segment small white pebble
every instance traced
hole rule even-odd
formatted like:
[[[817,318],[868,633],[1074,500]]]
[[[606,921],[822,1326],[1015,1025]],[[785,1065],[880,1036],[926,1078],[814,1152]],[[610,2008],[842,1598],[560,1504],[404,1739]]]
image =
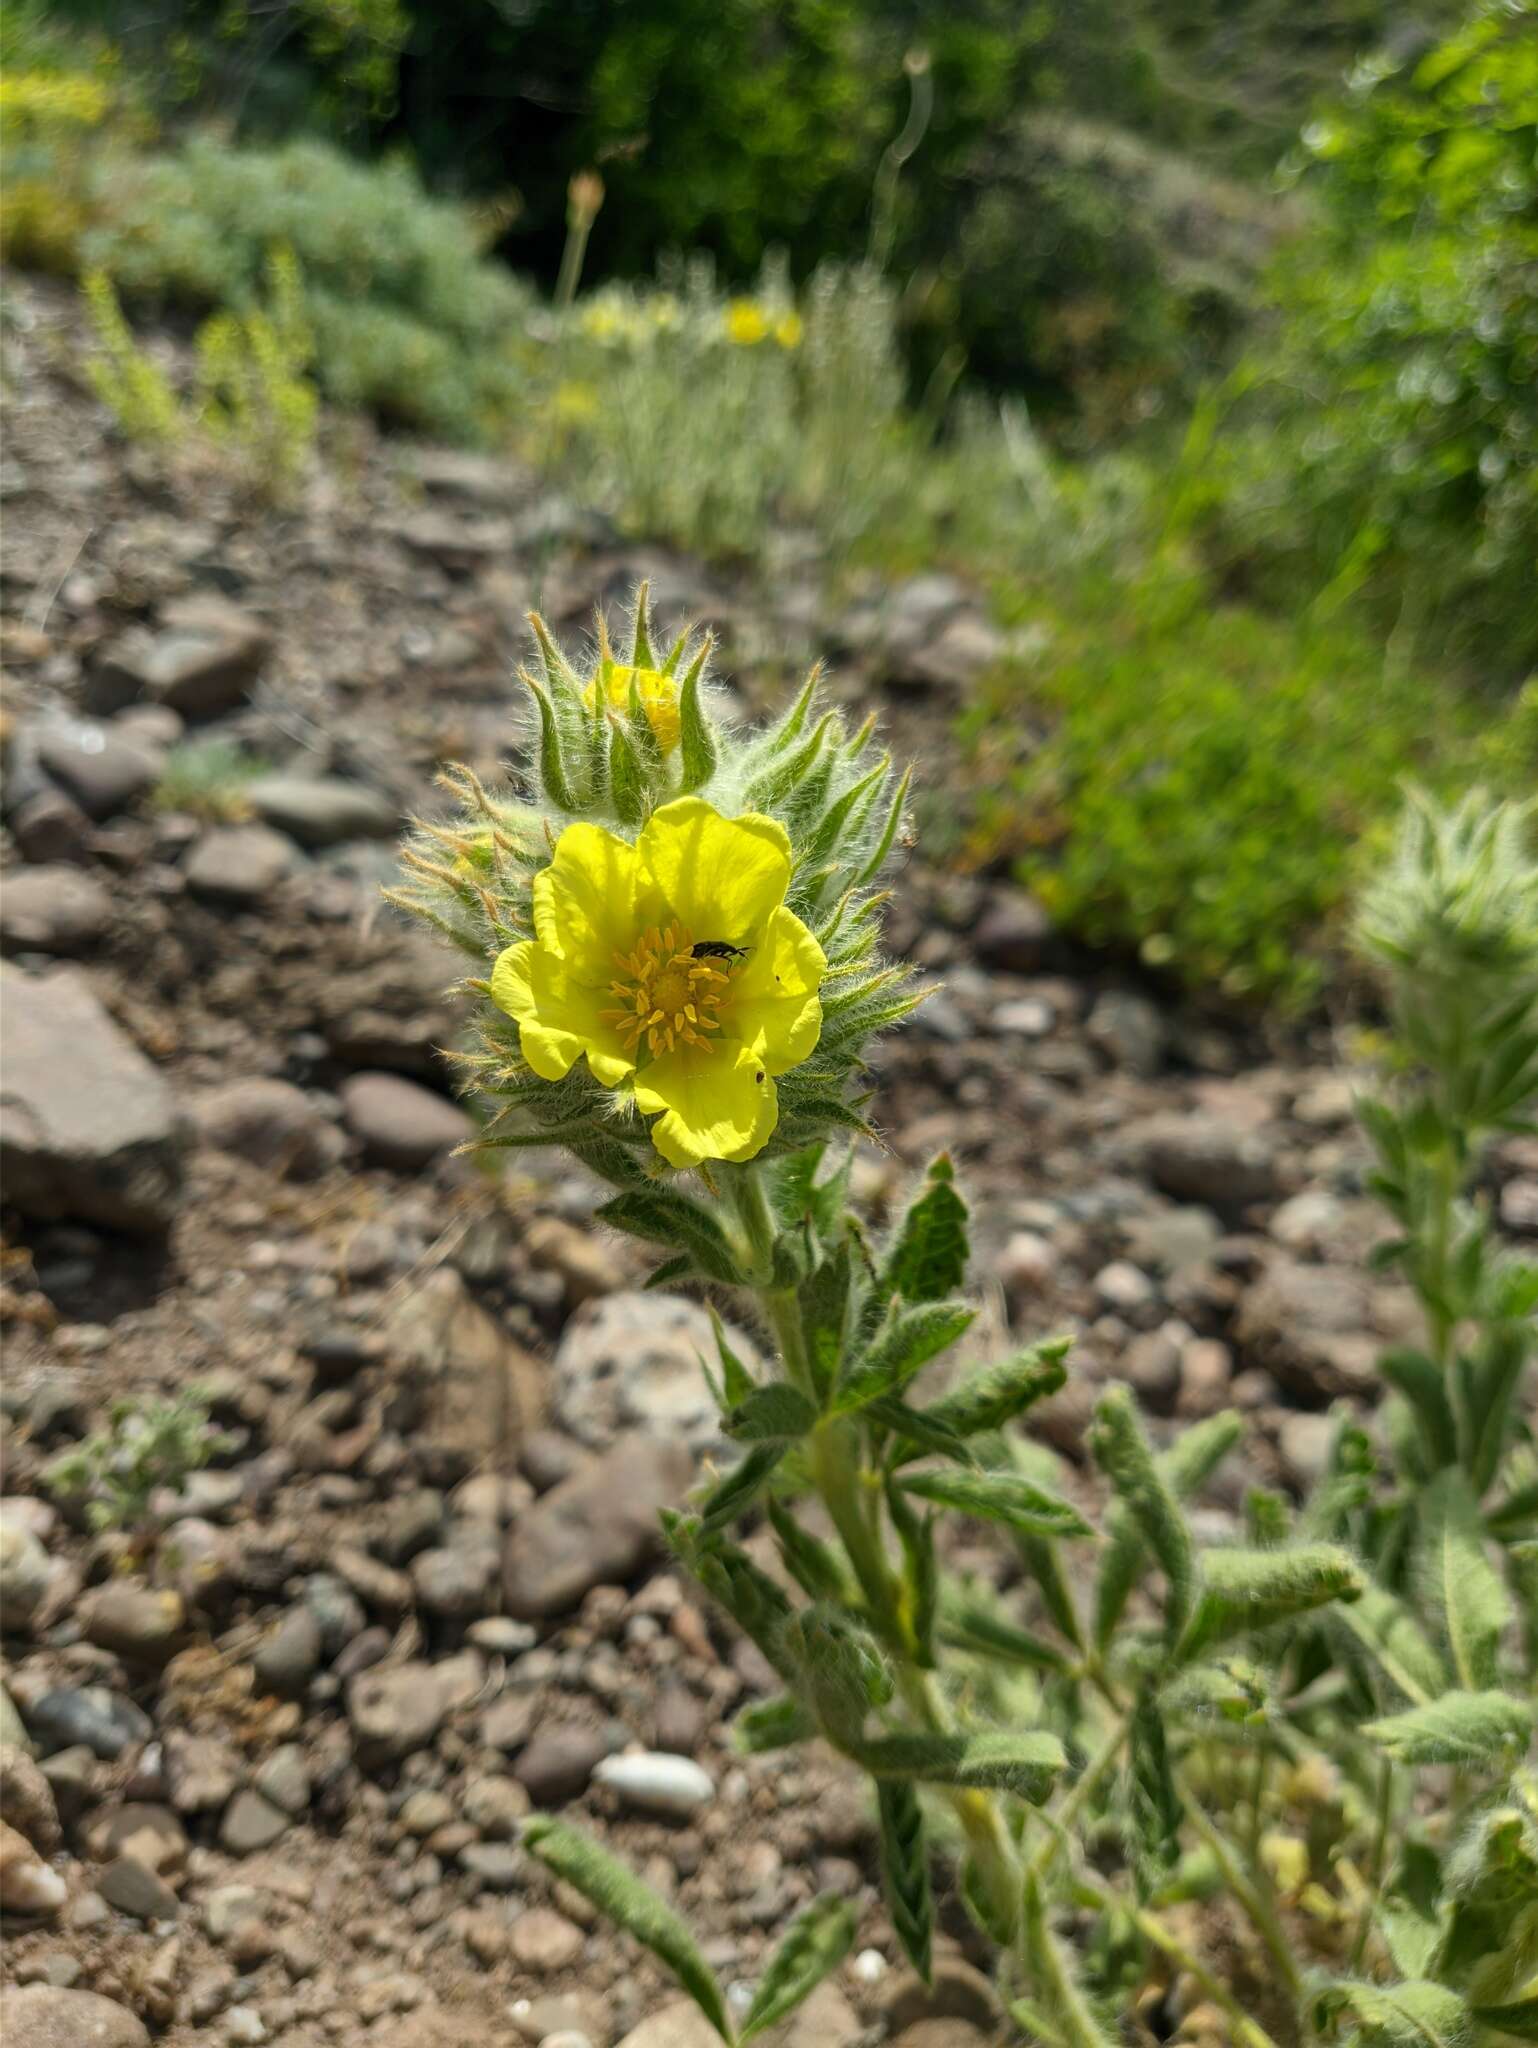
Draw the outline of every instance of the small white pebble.
[[[224,2017],[224,2025],[227,2038],[231,2043],[248,2044],[261,2044],[267,2040],[267,2029],[259,2013],[254,2007],[241,2005],[229,2008]]]
[[[886,1974],[889,1966],[885,1957],[878,1950],[867,1948],[858,1953],[851,1964],[851,1973],[858,1983],[873,1986]]]

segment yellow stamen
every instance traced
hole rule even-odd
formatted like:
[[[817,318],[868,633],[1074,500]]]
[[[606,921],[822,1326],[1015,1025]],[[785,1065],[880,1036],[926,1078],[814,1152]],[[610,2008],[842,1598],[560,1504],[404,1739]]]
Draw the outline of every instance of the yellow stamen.
[[[663,931],[654,926],[641,935],[631,952],[612,954],[617,977],[609,986],[621,1007],[600,1012],[603,1021],[615,1026],[627,1050],[634,1050],[644,1037],[652,1056],[673,1050],[678,1042],[706,1051],[711,1050],[709,1035],[722,1029],[718,1011],[731,979],[708,960],[695,960],[692,935],[674,921]]]

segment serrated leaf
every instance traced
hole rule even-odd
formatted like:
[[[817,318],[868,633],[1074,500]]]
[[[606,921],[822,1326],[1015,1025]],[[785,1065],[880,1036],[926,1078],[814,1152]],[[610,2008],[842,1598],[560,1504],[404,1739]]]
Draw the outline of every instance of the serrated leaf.
[[[598,1219],[625,1233],[687,1253],[701,1271],[713,1279],[728,1284],[743,1284],[732,1251],[716,1219],[698,1203],[661,1188],[623,1193],[600,1206],[595,1213]]]
[[[1009,1359],[968,1376],[966,1380],[924,1411],[928,1419],[962,1437],[999,1429],[1041,1399],[1057,1392],[1067,1381],[1066,1356],[1071,1346],[1071,1338],[1044,1340]]]
[[[973,1320],[976,1312],[951,1303],[925,1304],[900,1311],[835,1386],[831,1414],[848,1415],[883,1397],[898,1394],[923,1366],[961,1338]]]
[[[830,1895],[817,1899],[796,1918],[768,1963],[742,2024],[739,2039],[744,2043],[794,2010],[844,1958],[852,1947],[857,1928],[856,1910],[848,1901]]]
[[[1166,1579],[1165,1632],[1172,1644],[1186,1625],[1195,1591],[1195,1567],[1192,1540],[1169,1481],[1156,1463],[1141,1429],[1129,1390],[1120,1386],[1109,1389],[1098,1404],[1088,1437],[1090,1450],[1115,1490],[1119,1500],[1163,1570]],[[1102,1616],[1109,1603],[1101,1596],[1097,1603]]]
[[[822,1393],[835,1384],[843,1363],[849,1327],[853,1287],[852,1255],[848,1241],[843,1241],[800,1282],[797,1298],[803,1342],[815,1387]]]
[[[729,2043],[734,2037],[721,1988],[681,1918],[631,1870],[590,1838],[559,1820],[537,1815],[523,1825],[520,1843],[562,1880],[586,1897],[603,1915],[630,1934],[662,1961],[722,2038]]]
[[[1362,1732],[1396,1762],[1414,1766],[1444,1764],[1482,1768],[1511,1763],[1530,1743],[1534,1726],[1532,1708],[1510,1695],[1493,1689],[1480,1692],[1454,1691],[1427,1703],[1366,1724]]]
[[[1204,1552],[1201,1561],[1201,1590],[1193,1617],[1177,1649],[1177,1657],[1188,1661],[1219,1643],[1273,1625],[1334,1601],[1359,1598],[1367,1582],[1349,1554],[1337,1546],[1315,1544],[1263,1550],[1217,1548]]]
[[[881,1737],[859,1745],[858,1758],[878,1779],[902,1778],[974,1789],[1004,1791],[1037,1805],[1049,1796],[1056,1776],[1066,1768],[1067,1757],[1056,1736],[1039,1731],[989,1731],[947,1734],[909,1733]]]
[[[1343,2025],[1354,2026],[1360,2048],[1461,2048],[1471,2034],[1471,2014],[1461,1995],[1430,1980],[1410,1980],[1386,1986],[1340,1979],[1317,1990],[1312,1996],[1310,2017],[1316,2030],[1327,2039],[1339,2038]]]
[[[883,1886],[893,1925],[905,1954],[923,1981],[929,1984],[932,1974],[933,1903],[928,1871],[926,1835],[922,1810],[912,1784],[902,1780],[884,1780],[877,1785]]]
[[[1513,1614],[1505,1586],[1486,1555],[1479,1507],[1464,1475],[1455,1469],[1442,1472],[1420,1497],[1421,1540],[1418,1549],[1418,1568],[1424,1599],[1441,1623],[1458,1683],[1470,1693],[1492,1686],[1497,1674],[1500,1639]]]
[[[767,1484],[784,1454],[784,1444],[776,1442],[757,1443],[700,1501],[697,1510],[704,1533],[709,1536],[734,1524]]]
[[[754,1389],[727,1413],[723,1426],[728,1436],[743,1442],[789,1442],[804,1436],[816,1424],[817,1414],[807,1397],[788,1383],[776,1382]]]
[[[767,1701],[753,1703],[739,1712],[731,1726],[732,1741],[743,1754],[761,1754],[789,1747],[812,1737],[816,1732],[814,1724],[802,1703],[792,1695],[786,1694]]]
[[[929,1168],[924,1191],[907,1209],[882,1274],[882,1289],[914,1303],[939,1301],[954,1293],[964,1280],[968,1256],[967,1206],[954,1187],[954,1170],[947,1155],[941,1155]]]
[[[1085,1538],[1094,1533],[1090,1524],[1068,1503],[1020,1474],[966,1470],[941,1470],[902,1477],[900,1484],[905,1492],[979,1519],[994,1522],[1034,1535],[1056,1538]]]
[[[1178,1862],[1182,1807],[1174,1780],[1163,1719],[1157,1702],[1146,1693],[1135,1706],[1129,1731],[1127,1781],[1127,1831],[1131,1862],[1141,1898],[1146,1900],[1158,1884]]]

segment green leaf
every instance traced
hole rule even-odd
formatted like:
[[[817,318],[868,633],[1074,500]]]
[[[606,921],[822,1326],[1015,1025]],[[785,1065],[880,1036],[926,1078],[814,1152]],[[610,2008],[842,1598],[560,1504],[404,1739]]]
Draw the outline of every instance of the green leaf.
[[[960,1339],[973,1320],[976,1312],[953,1304],[924,1304],[901,1311],[877,1336],[863,1355],[835,1386],[832,1415],[852,1414],[875,1400],[898,1393],[924,1365]]]
[[[1215,1548],[1202,1553],[1199,1603],[1175,1653],[1182,1661],[1194,1658],[1216,1644],[1273,1625],[1333,1601],[1358,1599],[1366,1584],[1363,1575],[1348,1553],[1336,1546],[1317,1544],[1265,1550]]]
[[[943,1470],[907,1476],[900,1481],[903,1491],[982,1520],[1000,1523],[1028,1534],[1059,1538],[1085,1538],[1095,1533],[1089,1523],[1069,1504],[1018,1473]]]
[[[767,1508],[768,1518],[777,1538],[782,1558],[792,1577],[813,1599],[829,1599],[847,1604],[851,1601],[851,1590],[847,1576],[834,1549],[800,1525],[789,1507],[772,1499]]]
[[[931,1410],[913,1409],[897,1397],[884,1397],[869,1404],[864,1411],[865,1419],[871,1424],[887,1431],[899,1440],[887,1457],[888,1467],[895,1470],[903,1463],[920,1456],[933,1455],[944,1457],[965,1466],[975,1464],[976,1458],[967,1442],[941,1423],[935,1423]]]
[[[1085,1646],[1082,1626],[1057,1545],[1049,1539],[1027,1535],[1017,1530],[1013,1534],[1013,1542],[1025,1569],[1038,1588],[1049,1616],[1068,1642],[1081,1652]]]
[[[858,1759],[877,1779],[900,1778],[1006,1792],[1037,1805],[1049,1796],[1056,1778],[1068,1761],[1059,1739],[1044,1731],[985,1731],[948,1734],[908,1733],[882,1737],[858,1745]]]
[[[1110,1388],[1098,1403],[1088,1437],[1090,1449],[1166,1575],[1165,1634],[1171,1643],[1180,1635],[1190,1612],[1195,1590],[1195,1568],[1192,1541],[1169,1482],[1157,1466],[1137,1418],[1130,1391],[1122,1385]]]
[[[738,1408],[757,1391],[753,1378],[728,1342],[721,1318],[712,1306],[709,1312],[721,1371],[721,1384],[727,1406],[731,1409]]]
[[[967,1207],[954,1187],[954,1170],[947,1155],[942,1154],[929,1168],[924,1191],[908,1208],[882,1274],[881,1288],[914,1303],[938,1301],[955,1292],[964,1280],[968,1256]]]
[[[712,647],[712,640],[707,635],[685,675],[679,693],[681,794],[689,794],[701,788],[715,772],[717,757],[715,741],[700,700],[702,675]]]
[[[823,1259],[800,1284],[797,1298],[804,1345],[815,1386],[823,1392],[835,1384],[843,1363],[852,1299],[853,1266],[849,1243],[845,1241],[829,1256]]]
[[[904,1559],[901,1616],[906,1630],[912,1662],[923,1670],[934,1668],[934,1637],[938,1595],[938,1568],[933,1532],[934,1516],[920,1517],[909,1507],[897,1485],[889,1480],[886,1490],[888,1510],[901,1545]]]
[[[1434,1471],[1454,1463],[1457,1457],[1457,1436],[1453,1413],[1447,1397],[1444,1375],[1432,1359],[1417,1350],[1404,1348],[1387,1351],[1379,1358],[1379,1370],[1408,1403],[1427,1454],[1430,1469]]]
[[[846,1900],[827,1895],[814,1901],[796,1918],[770,1960],[743,2021],[739,2038],[743,2043],[792,2012],[844,1958],[852,1947],[858,1925],[855,1908]]]
[[[1156,1700],[1146,1692],[1139,1699],[1132,1716],[1129,1737],[1127,1781],[1127,1829],[1131,1859],[1140,1897],[1146,1900],[1161,1881],[1178,1863],[1182,1809],[1172,1770],[1163,1720]]]
[[[1034,1874],[1028,1874],[1023,1894],[1023,1933],[1029,1980],[1064,2048],[1116,2048],[1116,2038],[1103,2026],[1079,1983],[1074,1967],[1051,1928],[1041,1884]]]
[[[882,1878],[889,1911],[902,1948],[922,1980],[929,1984],[932,1974],[933,1902],[928,1873],[926,1837],[922,1809],[912,1784],[899,1778],[878,1783],[878,1798]]]
[[[539,1814],[523,1824],[520,1842],[559,1878],[586,1897],[604,1915],[635,1938],[664,1963],[724,2041],[731,2042],[734,2037],[721,1989],[684,1923],[634,1872],[594,1841],[562,1822]]]
[[[1531,1740],[1534,1726],[1532,1709],[1517,1698],[1495,1689],[1478,1692],[1454,1691],[1428,1703],[1365,1724],[1362,1732],[1395,1761],[1409,1765],[1451,1764],[1479,1768],[1510,1764]]]
[[[645,811],[645,785],[635,751],[623,727],[617,722],[610,728],[608,756],[609,786],[612,805],[622,823],[633,825],[640,823]]]
[[[1479,1507],[1462,1472],[1450,1469],[1441,1474],[1420,1496],[1421,1541],[1418,1550],[1419,1576],[1426,1604],[1440,1619],[1458,1684],[1474,1693],[1495,1683],[1500,1640],[1513,1615],[1505,1586],[1486,1555]]]
[[[1481,2026],[1520,2040],[1538,2042],[1538,1994],[1509,2004],[1494,2006],[1477,2006],[1473,2008],[1473,2019]]]
[[[740,1547],[717,1540],[708,1551],[685,1551],[685,1558],[706,1590],[715,1598],[788,1684],[795,1678],[794,1667],[785,1650],[784,1631],[791,1617],[791,1606],[783,1590],[759,1568]]]
[[[734,1524],[766,1485],[784,1454],[785,1445],[778,1442],[762,1442],[755,1445],[704,1497],[697,1509],[705,1535],[709,1536]]]
[[[743,1754],[760,1754],[789,1747],[811,1738],[817,1731],[802,1702],[792,1695],[786,1694],[767,1701],[750,1704],[736,1716],[731,1729],[733,1743]]]
[[[567,776],[562,756],[560,736],[555,714],[549,699],[539,686],[525,676],[524,681],[537,706],[541,733],[539,759],[541,786],[549,801],[559,809],[569,813],[577,808]]]
[[[725,1432],[736,1440],[746,1442],[790,1442],[805,1436],[817,1421],[817,1413],[804,1394],[787,1383],[775,1382],[754,1389],[727,1413],[724,1423]]]
[[[1067,1373],[1065,1361],[1072,1339],[1060,1338],[1043,1341],[1007,1360],[977,1372],[924,1411],[927,1419],[953,1431],[959,1437],[1000,1429],[1039,1400],[1056,1392],[1065,1384]]]
[[[1351,1648],[1363,1652],[1380,1675],[1388,1680],[1395,1693],[1414,1704],[1424,1704],[1444,1692],[1451,1681],[1440,1655],[1408,1608],[1385,1588],[1369,1583],[1355,1603],[1334,1608],[1329,1618],[1333,1629],[1343,1632]]]
[[[975,1590],[942,1583],[939,1608],[938,1634],[949,1646],[993,1660],[1045,1669],[1065,1669],[1067,1660],[1054,1646],[1006,1619],[988,1599]]]
[[[737,1285],[743,1284],[732,1251],[716,1219],[703,1206],[665,1189],[626,1192],[597,1208],[596,1218],[625,1233],[688,1253],[703,1273],[720,1282]]]
[[[1314,1992],[1309,2015],[1316,2030],[1327,2039],[1339,2038],[1343,2024],[1355,2027],[1360,2048],[1461,2048],[1471,2034],[1471,2014],[1461,1995],[1429,1980],[1410,1980],[1386,1986],[1341,1979]]]

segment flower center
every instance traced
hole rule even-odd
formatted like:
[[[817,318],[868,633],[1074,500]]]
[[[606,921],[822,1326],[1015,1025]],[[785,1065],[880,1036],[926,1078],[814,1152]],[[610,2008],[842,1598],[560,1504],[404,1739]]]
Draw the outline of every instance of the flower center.
[[[672,1051],[677,1043],[710,1051],[709,1033],[720,1031],[719,1008],[730,982],[730,971],[711,958],[695,958],[691,934],[675,922],[664,929],[653,927],[640,936],[631,954],[613,954],[617,977],[609,987],[621,1006],[601,1012],[602,1021],[614,1025],[628,1050],[634,1050],[643,1039],[653,1056]]]

